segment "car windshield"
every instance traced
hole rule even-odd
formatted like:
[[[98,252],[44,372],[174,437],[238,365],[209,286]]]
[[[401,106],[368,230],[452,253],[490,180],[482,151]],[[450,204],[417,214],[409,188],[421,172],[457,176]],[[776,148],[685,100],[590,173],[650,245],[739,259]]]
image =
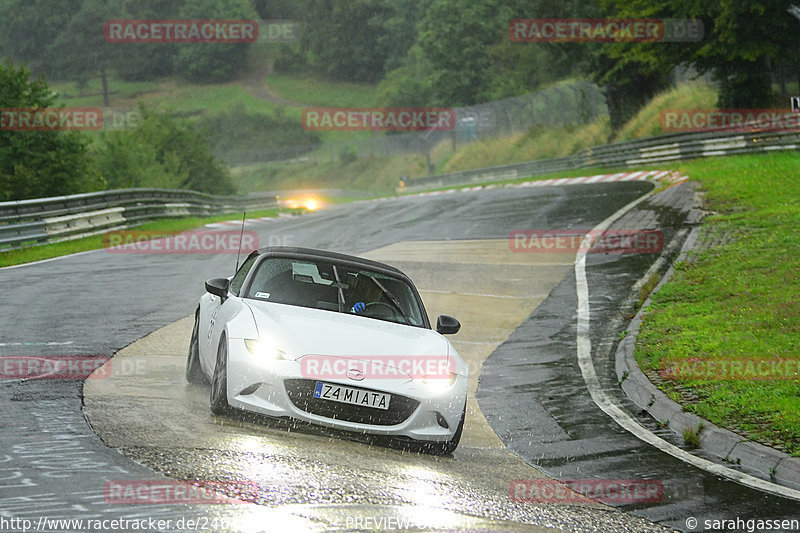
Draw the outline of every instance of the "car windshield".
[[[335,312],[355,314],[363,317],[416,326],[423,326],[422,312],[413,288],[403,279],[372,270],[307,259],[283,258],[267,258],[258,264],[244,298]]]

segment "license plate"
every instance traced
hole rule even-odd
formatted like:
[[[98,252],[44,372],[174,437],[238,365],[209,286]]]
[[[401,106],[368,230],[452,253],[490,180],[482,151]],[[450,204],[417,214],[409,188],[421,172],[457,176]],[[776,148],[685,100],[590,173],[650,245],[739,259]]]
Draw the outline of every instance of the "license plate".
[[[390,394],[387,394],[320,382],[316,382],[314,393],[313,397],[338,402],[375,408],[385,410],[389,409]]]

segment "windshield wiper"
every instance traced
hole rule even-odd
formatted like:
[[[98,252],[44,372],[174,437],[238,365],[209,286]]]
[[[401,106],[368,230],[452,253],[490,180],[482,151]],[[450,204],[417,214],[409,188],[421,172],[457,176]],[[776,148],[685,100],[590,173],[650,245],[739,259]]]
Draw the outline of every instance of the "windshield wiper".
[[[389,291],[374,277],[370,275],[364,274],[375,283],[387,297],[402,315],[407,325],[411,325],[410,319],[400,305],[396,297]]]
[[[345,312],[345,299],[338,271],[336,265],[332,265],[334,275],[338,292],[338,304],[339,312],[341,313]]]

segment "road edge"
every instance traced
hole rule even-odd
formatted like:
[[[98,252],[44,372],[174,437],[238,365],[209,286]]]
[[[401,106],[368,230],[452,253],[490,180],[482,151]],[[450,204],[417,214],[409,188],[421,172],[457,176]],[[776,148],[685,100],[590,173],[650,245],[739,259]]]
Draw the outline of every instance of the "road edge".
[[[744,472],[766,481],[776,489],[774,493],[793,498],[780,488],[800,490],[800,460],[778,450],[747,439],[731,431],[717,426],[711,422],[691,413],[685,412],[681,405],[671,399],[654,385],[640,369],[634,357],[636,342],[642,319],[652,301],[652,295],[670,280],[675,270],[673,262],[660,281],[642,305],[628,326],[626,336],[617,347],[615,357],[615,370],[622,389],[630,400],[660,423],[666,421],[672,431],[681,436],[684,429],[696,430],[703,425],[699,435],[700,449],[729,464],[735,464],[737,468],[720,466],[739,475]],[[685,241],[676,261],[684,261],[690,251],[694,249],[701,226],[697,224],[691,231]],[[697,210],[702,206],[696,205]]]

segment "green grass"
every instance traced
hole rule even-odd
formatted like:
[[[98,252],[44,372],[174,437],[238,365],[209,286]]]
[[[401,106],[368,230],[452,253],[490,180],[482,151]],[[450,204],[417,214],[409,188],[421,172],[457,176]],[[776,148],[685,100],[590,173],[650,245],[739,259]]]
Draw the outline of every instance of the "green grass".
[[[103,234],[66,241],[5,251],[0,251],[0,267],[10,266],[38,261],[71,254],[105,248]],[[211,223],[238,219],[236,213],[201,218],[197,217],[189,217],[174,219],[161,219],[143,224],[135,227],[134,231],[146,231],[170,233],[194,229]],[[269,217],[275,217],[281,212],[300,212],[304,210],[268,209],[248,213],[248,218]]]
[[[282,111],[285,115],[300,118],[300,111],[296,108],[282,106],[256,98],[248,92],[243,83],[235,82],[223,84],[192,84],[170,79],[166,79],[150,82],[127,82],[111,78],[109,85],[112,92],[110,99],[110,107],[116,109],[136,109],[139,102],[190,116],[198,114],[214,114],[225,111],[236,105],[242,105],[246,111],[253,113],[272,114]],[[74,107],[84,106],[103,107],[103,100],[99,80],[91,80],[82,96],[73,83],[60,82],[51,84],[52,88],[61,94],[61,100],[65,106]]]
[[[747,155],[699,160],[678,165],[678,169],[702,184],[707,208],[716,213],[705,220],[702,231],[705,235],[730,235],[734,240],[714,249],[696,253],[695,261],[680,264],[671,280],[653,298],[653,305],[647,310],[637,344],[636,359],[644,370],[657,370],[666,362],[767,358],[800,360],[800,233],[796,229],[800,223],[800,189],[797,185],[800,156],[795,151],[763,155]],[[756,440],[788,451],[795,456],[800,456],[800,375],[795,374],[779,381],[699,379],[664,380],[659,386],[675,398],[678,387],[687,389],[699,399],[683,404],[686,410]]]
[[[111,78],[109,84],[112,91],[111,106],[116,109],[135,109],[139,102],[192,117],[221,113],[240,105],[248,112],[273,115],[280,114],[299,122],[302,106],[365,107],[378,105],[377,86],[320,80],[306,75],[263,75],[271,93],[299,105],[284,105],[254,96],[247,88],[246,78],[223,84],[199,85],[172,79],[144,82],[128,82]],[[611,132],[607,118],[588,124],[555,129],[537,128],[507,136],[488,138],[476,143],[461,143],[454,148],[451,141],[446,140],[433,147],[431,155],[433,168],[436,174],[571,155],[590,146],[660,133],[659,111],[667,107],[710,107],[716,99],[714,88],[700,83],[682,85],[658,96],[635,117],[616,136]],[[232,168],[239,190],[244,192],[282,188],[325,187],[362,189],[372,194],[389,194],[402,177],[413,178],[428,176],[428,168],[423,154],[384,156],[361,155],[355,162],[342,161],[341,153],[374,134],[370,132],[321,132],[322,145],[305,157],[315,160],[305,163],[271,162]],[[69,98],[63,99],[66,106],[102,106],[100,79],[92,79],[81,97],[74,83],[54,82],[53,88]],[[264,68],[266,50],[254,50],[249,60],[254,73]],[[96,142],[101,132],[86,132]],[[562,85],[577,80],[563,80]]]
[[[148,82],[127,82],[112,78],[109,82],[112,92],[111,106],[116,109],[135,109],[138,102],[191,117],[221,113],[240,105],[248,112],[273,115],[280,114],[299,122],[302,106],[368,107],[377,105],[377,88],[371,85],[326,81],[302,75],[264,74],[270,92],[299,105],[284,105],[254,96],[245,86],[249,83],[244,79],[216,85],[197,85],[170,79]],[[589,147],[619,140],[658,133],[658,112],[665,107],[708,107],[716,97],[712,87],[701,84],[686,84],[662,94],[643,110],[615,137],[606,118],[587,124],[554,129],[538,128],[505,136],[489,138],[473,143],[461,143],[454,147],[451,140],[444,140],[431,149],[431,159],[435,174],[565,156]],[[342,154],[373,134],[369,132],[321,132],[322,145],[306,156],[307,162],[269,162],[231,167],[238,190],[244,192],[285,188],[293,189],[314,187],[360,189],[371,194],[390,194],[403,176],[409,179],[428,176],[428,168],[423,153],[389,156],[378,156],[361,153],[355,161],[342,160]],[[66,95],[77,96],[63,100],[67,106],[103,106],[99,79],[91,80],[84,92],[89,96],[79,96],[74,83],[54,83],[53,88]],[[251,62],[254,73],[263,67],[263,54],[253,52]],[[101,132],[86,132],[96,142]]]
[[[619,142],[639,138],[660,135],[665,133],[661,126],[661,111],[668,109],[705,109],[715,107],[718,97],[716,89],[710,84],[699,82],[683,84],[661,93],[655,97],[617,132],[614,138],[614,142]]]
[[[221,113],[240,105],[249,113],[276,115],[280,114],[300,122],[302,109],[305,105],[340,107],[361,107],[377,105],[374,86],[325,81],[306,77],[269,75],[264,78],[271,92],[299,105],[286,105],[259,98],[249,92],[243,79],[223,84],[193,84],[174,79],[165,79],[148,82],[128,82],[112,78],[108,81],[111,92],[110,107],[114,109],[136,109],[139,103],[191,117]],[[67,107],[104,107],[100,79],[92,79],[81,93],[72,82],[56,82],[50,85],[62,95],[61,100]],[[321,132],[321,138],[330,141],[355,141],[372,136],[372,132]],[[86,132],[91,139],[99,138],[99,132]]]
[[[135,109],[139,101],[185,113],[214,113],[224,111],[236,104],[242,104],[248,112],[273,113],[278,106],[250,95],[241,82],[233,82],[222,84],[193,84],[171,79],[143,82],[129,82],[111,78],[109,82],[110,92],[110,107]],[[70,82],[53,82],[50,87],[59,93],[64,104],[70,107],[85,106],[104,107],[100,79],[92,79],[83,92],[79,92],[75,84]],[[287,114],[295,113],[299,118],[299,112],[288,107],[284,109]]]
[[[240,191],[259,191],[286,188],[335,188],[360,189],[373,194],[391,194],[402,177],[407,177],[406,184],[412,186],[414,178],[427,177],[428,171],[424,154],[411,154],[392,156],[365,156],[346,163],[341,160],[338,152],[324,145],[303,162],[274,162],[236,167],[232,171],[234,182]],[[457,146],[455,151],[450,140],[444,140],[431,150],[431,159],[437,173],[442,173],[563,156],[589,146],[605,143],[608,135],[607,121],[599,121],[588,126],[570,127],[557,130],[541,130]],[[570,176],[580,176],[591,170],[580,170]]]
[[[242,85],[236,84],[214,85],[206,85],[176,84],[171,90],[148,97],[146,100],[158,106],[179,112],[214,114],[226,111],[235,105],[242,105],[247,112],[273,114],[279,107],[283,112],[286,116],[297,116],[298,120],[300,116],[299,110],[291,107],[283,107],[257,98],[249,93]]]
[[[459,147],[453,153],[452,142],[445,141],[439,144],[433,152],[435,160],[447,160],[444,164],[437,168],[440,172],[450,172],[462,170],[567,156],[589,147],[607,143],[611,132],[608,119],[601,119],[589,124],[577,125],[560,128],[535,128],[509,136],[491,138],[484,141],[467,144]]]
[[[682,433],[686,446],[691,449],[695,449],[700,447],[699,435],[704,428],[704,424],[701,423],[697,428],[691,427],[685,428]]]
[[[51,89],[59,93],[61,99],[67,107],[103,107],[103,102],[101,79],[97,78],[89,81],[84,89],[80,90],[74,82],[49,82]],[[132,82],[109,78],[110,101],[111,107],[115,107],[121,102],[120,107],[129,107],[132,99],[163,90],[158,81]]]
[[[658,96],[615,135],[612,131],[607,118],[599,119],[591,123],[560,128],[536,128],[510,135],[487,138],[479,142],[458,144],[454,147],[451,140],[443,140],[431,149],[431,161],[436,174],[566,156],[590,147],[613,142],[663,133],[660,128],[660,110],[667,108],[712,107],[717,99],[716,91],[708,84],[692,83],[678,86]],[[277,162],[236,169],[239,190],[269,190],[277,188],[323,187],[362,188],[374,193],[387,194],[394,188],[402,177],[407,177],[406,183],[413,186],[413,179],[428,176],[428,168],[423,153],[392,156],[364,156],[350,163],[343,163],[339,156],[340,147],[324,142],[347,139],[357,142],[367,133],[352,133],[335,132],[322,134],[323,144],[306,157],[314,161],[285,163]],[[277,77],[277,83],[296,89],[299,79],[288,77]],[[584,169],[570,175],[577,176],[599,171]],[[308,99],[309,103],[319,104],[322,100]],[[329,86],[321,92],[331,92]]]
[[[303,105],[323,107],[370,107],[378,105],[376,86],[372,85],[329,81],[307,76],[293,76],[281,75],[272,73],[267,78],[267,84],[274,93],[283,98]]]

